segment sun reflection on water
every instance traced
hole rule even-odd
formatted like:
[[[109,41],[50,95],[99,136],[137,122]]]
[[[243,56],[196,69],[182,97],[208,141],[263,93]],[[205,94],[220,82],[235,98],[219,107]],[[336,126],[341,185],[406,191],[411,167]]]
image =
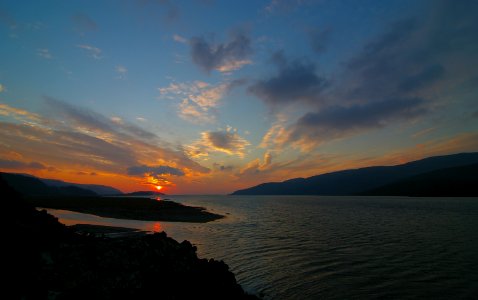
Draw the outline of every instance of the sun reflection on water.
[[[153,232],[158,232],[158,233],[163,231],[163,229],[160,223],[159,222],[155,222],[153,225]]]

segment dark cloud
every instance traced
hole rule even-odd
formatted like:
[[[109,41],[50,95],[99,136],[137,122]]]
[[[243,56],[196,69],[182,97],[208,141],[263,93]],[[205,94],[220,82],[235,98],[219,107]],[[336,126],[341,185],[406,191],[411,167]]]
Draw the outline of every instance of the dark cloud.
[[[85,176],[97,176],[98,174],[94,172],[87,172],[80,171],[76,172],[76,175]]]
[[[229,72],[238,69],[244,65],[250,63],[249,57],[252,53],[251,42],[249,37],[244,33],[237,32],[232,34],[228,42],[216,44],[207,40],[202,37],[192,37],[189,42],[191,49],[191,56],[194,63],[204,70],[208,72],[215,70],[223,72]]]
[[[230,165],[224,165],[217,163],[213,163],[213,165],[214,169],[219,171],[228,172],[232,171],[234,168],[234,166]]]
[[[127,174],[130,175],[142,176],[142,175],[146,174],[157,177],[157,176],[168,175],[183,176],[185,175],[183,171],[177,168],[172,167],[168,166],[153,166],[141,165],[139,166],[133,166],[128,168],[127,170]]]
[[[288,131],[287,142],[295,143],[306,149],[312,142],[313,145],[355,134],[365,130],[383,127],[396,120],[406,120],[414,118],[421,115],[426,112],[423,99],[413,98],[407,99],[397,99],[347,107],[334,106],[315,113],[308,113],[301,117]]]
[[[296,60],[292,61],[287,60],[281,53],[277,53],[271,58],[278,68],[277,74],[270,78],[258,81],[249,87],[249,91],[261,99],[266,103],[274,107],[300,102],[306,102],[310,103],[319,102],[321,93],[327,87],[327,81],[318,75],[315,64],[309,62]]]
[[[228,154],[235,155],[243,156],[246,148],[250,143],[235,132],[231,130],[227,130],[225,131],[211,131],[202,133],[202,145],[205,146],[208,150],[223,152]]]
[[[29,162],[29,163],[13,160],[6,160],[0,159],[0,168],[11,169],[37,169],[39,170],[46,169],[48,168],[44,165],[38,162]]]
[[[409,18],[395,22],[380,35],[373,39],[355,56],[346,63],[343,72],[334,81],[334,85],[327,89],[326,100],[312,112],[306,114],[286,129],[287,135],[281,135],[280,144],[291,142],[302,145],[317,145],[326,141],[363,132],[420,116],[431,110],[446,108],[451,102],[443,96],[457,89],[465,89],[472,93],[477,93],[476,78],[478,78],[478,56],[478,40],[476,36],[478,29],[478,19],[476,15],[478,8],[478,1],[433,1],[431,9],[419,18]],[[308,81],[281,80],[279,75],[267,81],[263,81],[250,89],[267,102],[284,104],[289,97],[284,97],[290,88],[286,88],[288,84],[301,93],[308,87],[297,88]],[[275,64],[281,63],[280,58]],[[285,82],[282,88],[280,82]]]
[[[351,87],[345,95],[349,100],[364,101],[374,101],[397,97],[403,97],[411,95],[429,97],[428,90],[435,87],[445,90],[457,82],[470,85],[469,79],[478,76],[478,70],[469,66],[478,64],[478,40],[475,35],[478,30],[478,19],[476,15],[478,8],[478,1],[464,1],[434,1],[433,6],[428,15],[421,19],[411,18],[394,23],[388,31],[366,45],[363,51],[348,63],[347,74],[350,80],[344,83]]]
[[[308,38],[310,45],[315,52],[318,53],[322,53],[326,51],[328,43],[329,43],[331,31],[330,29],[318,30],[320,29],[312,29],[307,32]]]

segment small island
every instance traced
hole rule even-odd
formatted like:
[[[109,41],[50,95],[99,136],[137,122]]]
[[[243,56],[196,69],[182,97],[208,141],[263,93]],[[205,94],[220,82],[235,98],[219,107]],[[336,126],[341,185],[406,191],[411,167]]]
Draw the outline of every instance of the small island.
[[[201,223],[213,221],[223,218],[224,216],[206,211],[205,208],[188,206],[167,200],[157,200],[148,198],[136,197],[107,197],[93,196],[91,197],[30,197],[26,198],[27,202],[36,207],[68,210],[111,218],[150,221],[187,222]]]

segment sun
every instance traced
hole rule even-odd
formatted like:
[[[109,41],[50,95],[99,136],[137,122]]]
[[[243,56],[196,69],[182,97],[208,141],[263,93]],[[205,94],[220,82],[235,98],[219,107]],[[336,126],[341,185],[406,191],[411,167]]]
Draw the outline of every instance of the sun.
[[[162,189],[163,187],[159,185],[155,186],[155,187],[158,191]]]

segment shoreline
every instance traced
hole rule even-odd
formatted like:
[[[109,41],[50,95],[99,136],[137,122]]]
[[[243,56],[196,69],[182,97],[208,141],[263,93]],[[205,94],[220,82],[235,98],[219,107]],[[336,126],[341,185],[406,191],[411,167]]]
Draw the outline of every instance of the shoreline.
[[[33,197],[25,199],[32,205],[41,208],[60,209],[110,218],[131,220],[150,221],[182,222],[203,223],[214,221],[224,218],[225,216],[209,212],[204,207],[198,207],[188,206],[168,200],[157,200],[149,198],[137,197],[50,197],[46,198]]]

